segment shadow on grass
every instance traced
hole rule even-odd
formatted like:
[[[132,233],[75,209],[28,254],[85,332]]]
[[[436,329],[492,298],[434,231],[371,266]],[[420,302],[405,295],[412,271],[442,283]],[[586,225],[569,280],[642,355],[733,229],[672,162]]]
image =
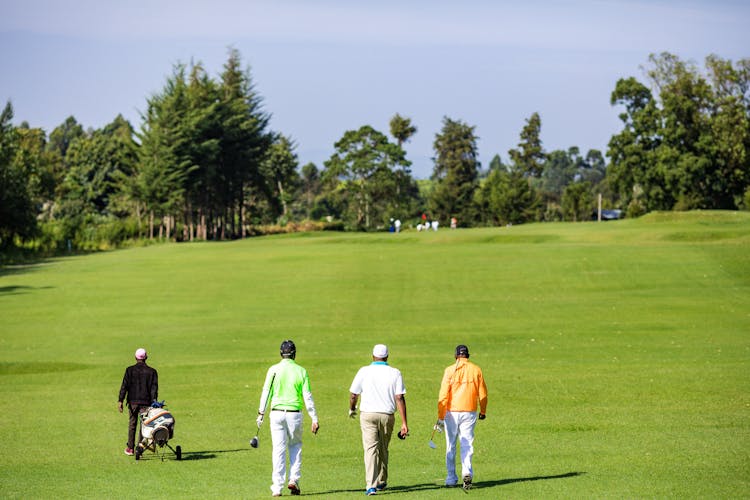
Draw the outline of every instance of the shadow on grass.
[[[181,461],[195,460],[199,460],[212,459],[216,458],[218,454],[231,453],[245,451],[248,449],[234,449],[232,450],[209,450],[205,451],[185,452],[183,450]]]
[[[16,295],[25,294],[35,290],[52,289],[53,287],[48,286],[42,287],[20,286],[5,286],[0,288],[0,296],[5,295]]]
[[[0,277],[25,274],[38,270],[48,260],[42,259],[37,260],[32,263],[18,264],[3,264],[0,257]]]
[[[514,478],[486,481],[482,481],[473,483],[473,488],[486,488],[500,486],[514,483],[531,481],[559,479],[574,477],[585,474],[585,472],[569,472],[564,474],[545,476],[539,476],[519,478]],[[390,494],[411,493],[419,491],[423,491],[445,489],[444,485],[432,483],[424,483],[420,484],[397,486],[389,486],[386,490],[378,492],[378,496],[386,494]],[[316,492],[305,492],[304,495],[315,496],[327,495],[339,493],[361,493],[365,490],[360,488],[358,489],[345,489],[331,490]]]
[[[541,480],[560,479],[579,476],[585,474],[585,472],[567,472],[569,473],[547,476],[540,476],[520,478],[513,478],[490,481],[482,481],[473,483],[473,487],[480,488],[499,486],[513,483],[535,481]]]
[[[409,485],[388,487],[385,491],[378,491],[378,495],[402,493],[407,493],[419,491],[436,490],[443,488],[443,486],[432,483],[422,483],[424,484]],[[304,492],[304,495],[313,496],[329,495],[339,493],[365,493],[365,488],[358,488],[356,489],[344,489],[330,490],[315,492]]]

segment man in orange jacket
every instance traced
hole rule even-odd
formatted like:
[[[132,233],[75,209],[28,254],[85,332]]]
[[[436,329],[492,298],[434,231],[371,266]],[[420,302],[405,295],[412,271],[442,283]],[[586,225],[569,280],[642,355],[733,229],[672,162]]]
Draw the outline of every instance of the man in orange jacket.
[[[456,473],[456,448],[459,441],[462,472],[463,487],[466,491],[471,488],[473,477],[472,457],[473,453],[474,429],[477,419],[482,420],[486,417],[487,389],[481,368],[469,360],[469,351],[467,345],[458,345],[455,349],[456,363],[445,369],[439,393],[438,408],[438,420],[434,428],[439,431],[445,429],[446,439],[446,461],[447,475],[445,483],[448,487],[458,486],[458,477]]]

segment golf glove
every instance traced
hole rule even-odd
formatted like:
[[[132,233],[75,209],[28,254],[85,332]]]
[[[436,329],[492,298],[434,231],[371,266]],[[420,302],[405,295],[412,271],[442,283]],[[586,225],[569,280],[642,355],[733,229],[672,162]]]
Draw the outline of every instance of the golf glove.
[[[433,429],[441,433],[443,432],[445,425],[445,424],[444,420],[438,420],[434,426]]]
[[[352,410],[350,409],[348,413],[349,418],[355,418],[356,414],[356,410]]]
[[[263,413],[259,413],[258,417],[256,419],[256,423],[259,428],[262,424],[264,419],[264,415]]]

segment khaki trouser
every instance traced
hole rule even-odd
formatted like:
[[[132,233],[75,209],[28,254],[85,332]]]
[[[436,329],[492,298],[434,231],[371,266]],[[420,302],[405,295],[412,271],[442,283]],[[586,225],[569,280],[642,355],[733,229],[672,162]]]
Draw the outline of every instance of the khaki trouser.
[[[395,418],[393,414],[379,413],[368,413],[362,412],[360,418],[364,455],[366,488],[370,489],[387,482],[388,476],[388,448],[394,426]]]

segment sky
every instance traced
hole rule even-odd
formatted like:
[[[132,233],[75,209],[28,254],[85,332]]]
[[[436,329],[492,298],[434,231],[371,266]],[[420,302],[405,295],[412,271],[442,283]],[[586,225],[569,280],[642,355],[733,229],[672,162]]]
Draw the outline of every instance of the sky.
[[[415,178],[428,178],[432,171],[433,143],[446,117],[474,126],[482,169],[497,154],[507,163],[509,149],[517,147],[524,123],[536,111],[542,119],[541,138],[546,151],[578,146],[582,154],[593,148],[605,153],[610,136],[621,130],[620,109],[610,105],[610,95],[618,79],[632,76],[647,84],[644,72],[650,54],[667,51],[702,68],[705,57],[711,54],[734,61],[750,57],[750,2],[739,0],[525,0],[380,0],[372,3],[348,0],[65,0],[0,0],[0,106],[9,100],[15,111],[14,123],[26,122],[50,132],[71,115],[86,128],[100,128],[121,114],[140,130],[148,97],[161,91],[175,64],[198,62],[217,80],[231,48],[238,50],[271,119],[270,128],[293,139],[301,166],[312,161],[321,169],[344,133],[367,124],[388,135],[390,120],[396,113],[411,119],[418,132],[405,147]]]

